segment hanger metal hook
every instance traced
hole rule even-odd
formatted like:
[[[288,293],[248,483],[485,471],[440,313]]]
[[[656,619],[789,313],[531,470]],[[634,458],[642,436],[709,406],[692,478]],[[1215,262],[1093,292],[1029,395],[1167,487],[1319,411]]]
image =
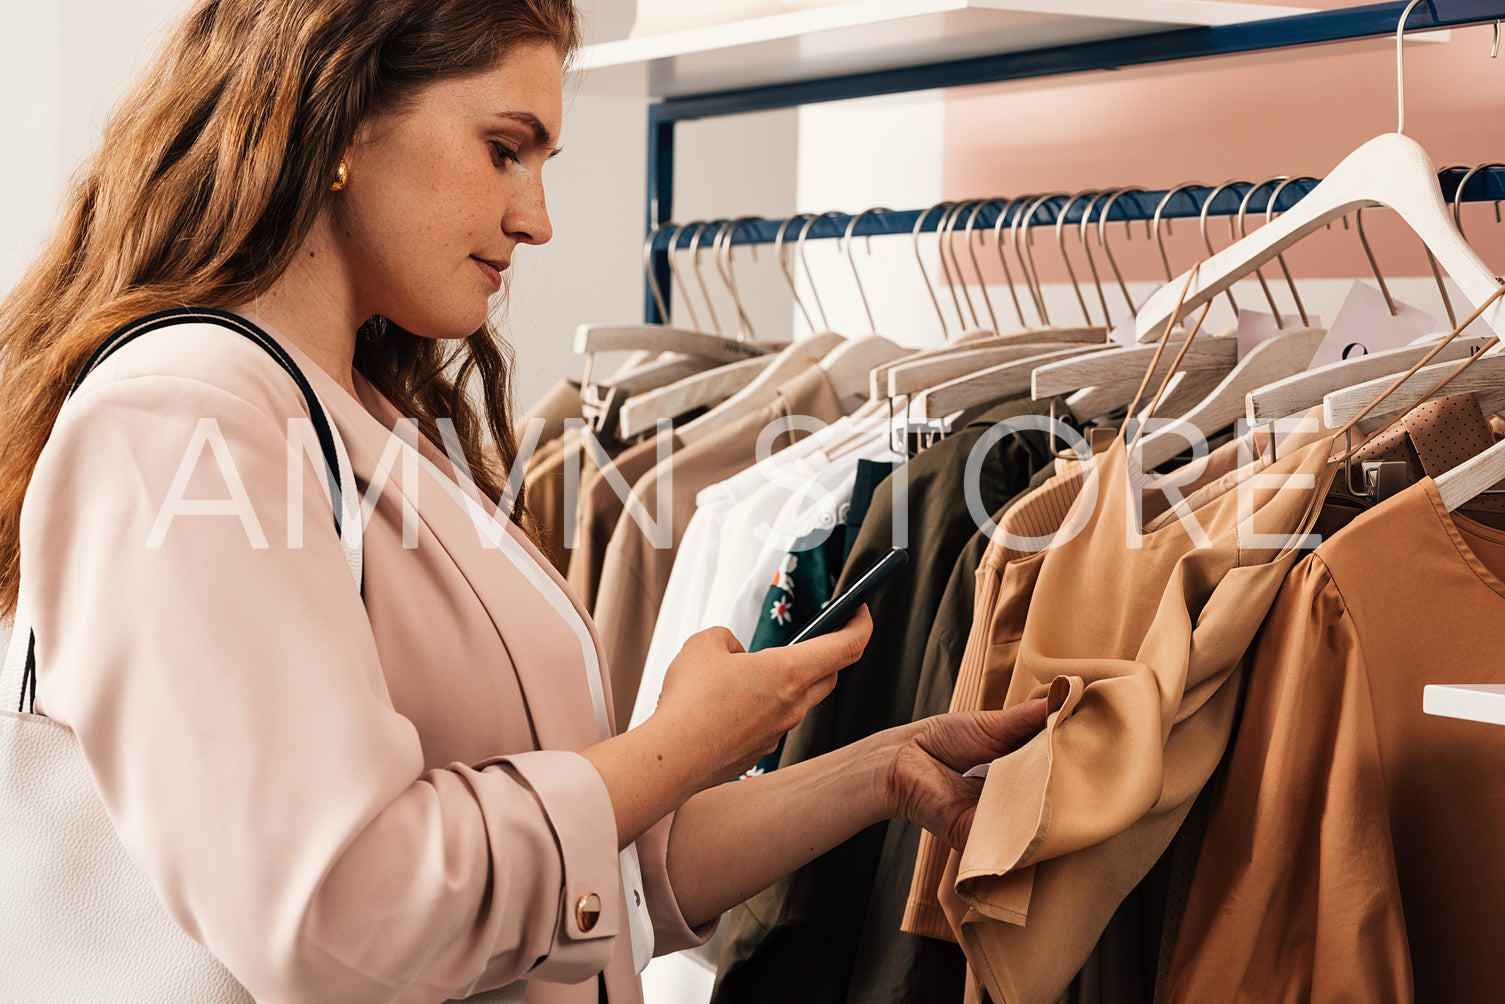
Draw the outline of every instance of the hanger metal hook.
[[[646,238],[643,245],[643,265],[649,288],[663,323],[667,325],[670,318],[667,302],[654,268],[653,253],[653,246],[659,234],[668,228],[673,227],[673,233],[670,238],[670,249],[666,251],[666,259],[672,259],[672,242],[682,228],[678,225],[671,222],[665,222],[653,228]]]
[[[1033,257],[1031,228],[1035,225],[1034,218],[1039,209],[1052,199],[1065,197],[1063,193],[1048,193],[1037,197],[1016,220],[1012,234],[1016,255],[1019,259],[1043,326],[1049,327],[1051,323],[1039,278],[1038,269]]]
[[[762,222],[762,217],[748,216],[735,219],[718,235],[717,240],[720,246],[720,253],[716,257],[719,272],[732,299],[737,313],[739,326],[739,340],[751,341],[756,338],[752,323],[740,299],[739,291],[736,284],[732,261],[733,240],[738,229],[749,222]],[[757,256],[756,244],[751,244],[750,249],[755,261]]]
[[[965,276],[955,242],[955,229],[963,226],[963,246],[971,252],[970,242],[972,231],[972,225],[981,209],[991,200],[983,198],[967,200],[960,211],[953,217],[948,235],[948,242],[951,252],[952,263],[956,278],[962,289],[962,293],[973,321],[973,328],[982,327],[981,313],[976,310],[972,297],[971,285]],[[978,285],[982,287],[985,294],[987,289],[978,273]],[[967,225],[962,225],[962,214],[967,211]],[[985,306],[990,306],[984,294]]]
[[[1078,227],[1078,234],[1103,314],[1105,326],[1111,329],[1112,325],[1105,292],[1091,249],[1091,245],[1088,236],[1093,211],[1099,201],[1111,195],[1111,190],[1094,193],[1084,208]]]
[[[813,322],[798,292],[792,275],[788,267],[784,247],[785,235],[789,227],[797,221],[807,218],[810,214],[799,213],[786,218],[780,225],[775,235],[774,246],[777,264],[790,290],[793,299],[811,332],[815,330]]]
[[[718,236],[726,224],[726,220],[720,219],[701,224],[693,235],[690,246],[691,266],[711,319],[712,330],[718,335],[722,334],[716,313],[700,270],[700,244],[706,230],[711,227],[717,227]]]
[[[671,289],[678,289],[683,304],[689,317],[691,329],[699,331],[704,330],[698,318],[693,302],[678,263],[680,249],[679,242],[682,235],[692,227],[705,225],[692,223],[677,227],[670,237],[666,252],[671,280]]]
[[[1021,200],[1016,198],[1004,198],[993,228],[993,234],[995,250],[1003,270],[1010,297],[1015,309],[1017,321],[1021,329],[1027,327],[1023,314],[1014,279],[1003,248],[1002,231],[1011,209],[1018,205]]]
[[[805,272],[812,295],[822,319],[823,330],[830,330],[830,325],[810,269],[805,250],[805,243],[810,230],[820,220],[844,215],[838,211],[827,211],[813,216],[801,227],[796,243],[796,251],[799,261]]]
[[[1450,297],[1446,289],[1445,281],[1442,275],[1437,261],[1430,248],[1424,247],[1429,265],[1431,271],[1450,324],[1456,327],[1456,313]]]
[[[999,329],[990,295],[976,255],[976,246],[972,239],[975,221],[982,210],[998,200],[994,199],[979,200],[969,214],[964,230],[964,239],[990,320],[991,330],[998,334]],[[984,241],[986,236],[981,232],[977,232],[977,243]]]
[[[1027,212],[1033,211],[1038,195],[1030,194],[1017,200],[1013,208],[1013,216],[1008,225],[1008,245],[1012,250],[1019,267],[1028,294],[1035,308],[1037,317],[1039,317],[1039,297],[1034,287],[1027,263],[1023,258],[1018,238],[1019,228]]]
[[[693,254],[698,246],[698,241],[705,230],[718,224],[714,221],[697,221],[688,225],[686,229],[690,232],[690,241],[681,248],[686,253],[692,255],[691,271],[695,271]],[[678,278],[687,303],[690,303],[688,279],[683,278],[683,274],[671,268],[671,274]],[[705,331],[706,327],[699,322],[692,308],[691,313],[697,330]],[[710,306],[708,301],[704,301],[708,311]],[[714,327],[714,311],[711,311],[713,318]],[[702,290],[705,286],[700,282]]]
[[[1194,188],[1205,187],[1201,182],[1185,182],[1167,190],[1157,205],[1152,218],[1152,227],[1154,239],[1161,259],[1167,282],[1173,281],[1175,277],[1170,265],[1161,230],[1162,217],[1166,206],[1178,193]],[[1166,219],[1166,232],[1171,233],[1169,219]],[[1195,198],[1189,197],[1195,206]]]
[[[1090,212],[1091,205],[1101,193],[1095,190],[1082,190],[1070,196],[1061,209],[1056,220],[1055,231],[1058,248],[1083,315],[1085,325],[1090,327],[1093,323],[1077,276],[1065,247],[1065,224],[1072,207],[1079,201],[1085,198],[1090,199],[1085,210]]]
[[[1362,221],[1362,214],[1366,207],[1360,207],[1355,211],[1356,230],[1363,250],[1366,256],[1391,316],[1398,316],[1398,310],[1384,278],[1378,266],[1376,258],[1368,241]]]
[[[912,232],[913,250],[926,288],[937,314],[942,330],[943,341],[949,338],[949,331],[931,280],[924,265],[919,243],[919,236],[925,221],[932,212],[950,209],[950,203],[943,202],[932,206],[920,213]]]
[[[1412,0],[1401,13],[1396,32],[1397,94],[1397,107],[1398,123],[1396,132],[1404,135],[1405,119],[1405,85],[1403,51],[1403,41],[1406,22],[1412,12],[1423,0]]]
[[[875,322],[855,261],[855,255],[853,246],[854,232],[860,220],[866,216],[878,213],[889,213],[893,211],[885,207],[876,207],[864,211],[851,218],[845,231],[846,251],[853,276],[873,334],[877,335]],[[871,235],[865,235],[866,249],[871,255]]]
[[[970,204],[970,199],[951,204],[937,225],[937,252],[943,276],[958,316],[959,329],[965,330],[967,326],[966,316],[962,311],[961,300],[957,292],[958,286],[963,285],[958,262],[955,271],[946,259],[949,246],[952,262],[956,261],[954,250],[953,231],[962,211]],[[967,299],[968,312],[971,312],[971,302]],[[973,313],[974,327],[977,319]]]
[[[1464,181],[1475,172],[1475,168],[1471,168],[1465,164],[1446,164],[1437,169],[1439,187],[1447,174],[1455,172],[1460,174],[1459,181],[1450,210],[1454,220],[1455,228],[1459,229],[1460,235],[1463,235],[1459,205],[1459,199]],[[1477,165],[1477,167],[1497,166],[1499,165]],[[1448,202],[1445,197],[1444,202]]]
[[[1103,250],[1130,313],[1135,314],[1138,310],[1129,293],[1121,271],[1106,239],[1106,231],[1113,205],[1121,197],[1125,195],[1145,192],[1141,187],[1130,187],[1115,191],[1104,204],[1100,213],[1098,225],[1098,243]]]
[[[1455,225],[1461,235],[1466,237],[1461,216],[1461,203],[1464,189],[1470,179],[1477,174],[1485,170],[1493,168],[1505,168],[1505,164],[1497,162],[1493,162],[1478,165],[1468,170],[1460,180],[1453,199],[1452,208]]]
[[[1248,184],[1248,182],[1231,179],[1212,188],[1208,195],[1203,202],[1200,212],[1199,223],[1200,234],[1209,255],[1217,254],[1213,245],[1208,232],[1208,219],[1213,204],[1221,193],[1234,187],[1240,185]],[[1239,307],[1234,297],[1231,286],[1224,293],[1236,319],[1239,314]]]
[[[1286,176],[1277,176],[1251,186],[1242,199],[1236,218],[1238,235],[1241,240],[1247,233],[1246,224],[1247,211],[1254,197],[1261,189],[1286,180]],[[1257,267],[1254,270],[1254,275],[1268,304],[1278,330],[1283,330],[1284,326],[1283,318],[1261,269]]]
[[[1311,327],[1311,322],[1288,265],[1282,254],[1277,254],[1276,258],[1284,277],[1302,323],[1303,327]],[[1276,205],[1281,193],[1286,187],[1301,181],[1318,181],[1314,178],[1309,176],[1294,176],[1281,182],[1272,191],[1266,206],[1265,219],[1267,224],[1272,221],[1277,213]]]

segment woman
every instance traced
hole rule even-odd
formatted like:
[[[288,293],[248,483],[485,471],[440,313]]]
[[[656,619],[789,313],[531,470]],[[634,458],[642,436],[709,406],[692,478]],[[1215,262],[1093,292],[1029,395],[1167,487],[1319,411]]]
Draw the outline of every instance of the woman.
[[[117,113],[70,198],[64,225],[0,311],[9,435],[0,454],[0,604],[9,614],[23,591],[36,629],[37,709],[73,727],[123,843],[180,925],[213,952],[259,1001],[441,1001],[527,980],[529,1001],[639,1000],[634,960],[701,941],[721,912],[870,823],[901,814],[959,842],[979,789],[957,773],[1009,750],[1040,726],[1043,707],[924,721],[764,778],[727,785],[823,697],[868,637],[867,613],[822,640],[749,656],[721,629],[696,635],[671,667],[658,710],[641,728],[611,736],[598,649],[583,613],[539,556],[521,497],[498,539],[488,539],[465,506],[499,507],[516,449],[508,416],[507,360],[486,319],[515,247],[550,239],[540,174],[560,135],[562,67],[579,42],[571,0],[199,0],[159,63]],[[62,402],[84,358],[115,327],[176,304],[228,308],[272,332],[312,382],[347,446],[367,506],[364,589],[353,589],[323,493],[288,430],[309,415],[297,388],[258,347],[211,324],[176,324],[125,346]]]

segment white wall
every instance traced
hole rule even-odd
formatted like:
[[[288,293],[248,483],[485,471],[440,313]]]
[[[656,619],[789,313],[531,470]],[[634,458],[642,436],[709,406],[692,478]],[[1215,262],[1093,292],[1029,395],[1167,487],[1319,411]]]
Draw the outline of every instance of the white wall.
[[[53,226],[68,178],[95,144],[108,112],[166,24],[183,5],[182,0],[57,0],[45,3],[12,3],[7,6],[5,31],[0,31],[0,92],[8,96],[0,108],[0,134],[7,138],[5,155],[0,158],[0,291],[10,289]]]
[[[944,108],[939,90],[806,106],[799,110],[798,211],[812,213],[836,210],[853,214],[880,207],[896,210],[916,209],[938,203],[942,197]],[[838,241],[809,242],[806,249],[809,266],[829,328],[849,336],[869,333],[870,320],[861,298],[865,294],[877,333],[905,345],[927,345],[941,340],[941,330],[914,255],[914,241],[906,234],[855,241],[853,261],[837,248]],[[922,237],[920,246],[930,277],[938,277],[934,238]],[[802,271],[800,292],[817,325],[821,322]],[[853,264],[862,283],[860,293],[853,277]]]

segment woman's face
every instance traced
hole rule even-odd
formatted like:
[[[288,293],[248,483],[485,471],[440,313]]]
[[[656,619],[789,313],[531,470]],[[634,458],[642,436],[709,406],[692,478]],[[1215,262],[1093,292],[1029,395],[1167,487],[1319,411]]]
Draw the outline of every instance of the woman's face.
[[[362,127],[346,156],[348,184],[331,199],[332,236],[357,309],[367,316],[379,314],[417,335],[442,338],[466,337],[481,327],[518,244],[545,244],[551,237],[541,174],[545,162],[555,151],[562,120],[561,57],[550,44],[532,43],[513,48],[494,67],[479,74],[440,81],[422,88],[402,108],[374,117]]]

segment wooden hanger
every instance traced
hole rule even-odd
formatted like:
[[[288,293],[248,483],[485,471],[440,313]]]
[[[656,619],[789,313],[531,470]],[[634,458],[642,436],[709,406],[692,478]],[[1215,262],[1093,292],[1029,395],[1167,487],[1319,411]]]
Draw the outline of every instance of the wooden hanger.
[[[1314,189],[1280,217],[1203,262],[1197,284],[1187,297],[1187,307],[1199,306],[1315,230],[1357,208],[1376,203],[1390,207],[1413,229],[1471,302],[1482,302],[1498,285],[1494,275],[1458,233],[1449,216],[1430,159],[1416,142],[1397,132],[1376,137],[1345,158]],[[1176,296],[1174,284],[1155,293],[1137,315],[1136,330],[1142,339],[1163,327]],[[1498,307],[1486,321],[1497,327]]]
[[[596,428],[613,421],[630,436],[653,427],[661,417],[673,417],[693,408],[720,402],[753,379],[765,366],[745,365],[761,359],[770,361],[773,353],[788,344],[752,341],[752,328],[740,300],[730,262],[730,249],[735,230],[746,220],[736,220],[719,229],[713,246],[717,269],[735,305],[742,337],[735,339],[661,325],[583,325],[577,330],[576,349],[587,357],[582,390],[583,407]],[[590,372],[596,352],[635,349],[635,356],[598,387],[590,383]],[[667,305],[650,271],[650,285],[661,313],[667,316]],[[652,237],[645,244],[645,268],[650,268]],[[687,292],[679,280],[687,309],[695,316]],[[691,249],[697,252],[704,225],[696,233]],[[631,398],[645,394],[650,397],[629,408]],[[678,282],[671,249],[671,273]]]
[[[1050,341],[1035,343],[1020,343],[964,349],[942,356],[913,360],[905,358],[886,370],[887,385],[884,391],[888,397],[910,396],[930,388],[1008,363],[1037,357],[1047,352],[1076,347],[1069,342]]]
[[[959,352],[968,351],[996,337],[996,333],[989,331],[971,331],[941,345],[919,350],[910,349],[906,355],[874,367],[870,374],[870,396],[877,398],[885,394],[888,386],[888,374],[893,368],[907,363],[939,358]]]
[[[1489,447],[1434,479],[1434,483],[1444,507],[1449,511],[1455,511],[1475,498],[1505,481],[1505,451],[1501,442]],[[1496,413],[1501,407],[1498,390],[1493,390],[1486,414]],[[1480,359],[1478,364],[1484,363],[1485,359]],[[1481,397],[1481,405],[1486,404]]]
[[[748,342],[674,327],[636,323],[614,323],[610,324],[582,324],[577,329],[574,342],[575,352],[587,358],[586,376],[582,382],[589,382],[589,366],[595,355],[603,352],[626,351],[648,352],[657,354],[670,353],[698,358],[713,363],[733,362],[771,353],[783,348],[784,344],[765,342]]]
[[[1497,443],[1433,480],[1445,506],[1451,512],[1505,478],[1505,443]],[[1376,411],[1389,395],[1405,385],[1433,357],[1440,354],[1460,333],[1497,303],[1505,293],[1505,284],[1501,284],[1461,323],[1434,348],[1431,353],[1393,381],[1365,407],[1336,430],[1338,435],[1346,434],[1368,415]],[[1444,387],[1452,387],[1463,373],[1490,357],[1488,350],[1499,344],[1499,336],[1491,336],[1482,350],[1454,366],[1452,370],[1423,393],[1422,398],[1429,399]],[[1407,404],[1371,435],[1378,435],[1414,405]],[[1341,458],[1345,463],[1350,460],[1359,447],[1350,447]]]
[[[669,353],[648,355],[646,362],[636,365],[626,364],[600,382],[607,391],[619,393],[628,397],[669,384],[723,365],[736,365],[718,363],[699,357]]]
[[[1001,335],[988,331],[970,332],[944,345],[916,351],[874,368],[871,375],[871,392],[875,397],[889,393],[889,376],[895,367],[984,350],[1000,350],[1012,347],[1026,348],[1078,343],[1108,347],[1104,339],[1106,332],[1100,327],[1024,330]],[[932,381],[937,383],[973,372],[977,367],[969,362],[957,364],[957,371],[948,375],[938,371]],[[1012,357],[1000,357],[1000,362]],[[1038,348],[1043,353],[1047,348]]]
[[[912,418],[925,422],[941,419],[959,412],[993,402],[1029,393],[1033,368],[1046,362],[1080,354],[1101,351],[1109,346],[1098,344],[1081,344],[1035,355],[982,370],[923,390],[912,399],[909,411]]]
[[[1370,411],[1365,417],[1371,419],[1389,419],[1428,401],[1459,394],[1474,392],[1485,415],[1505,409],[1505,354],[1488,351],[1457,376],[1451,376],[1458,368],[1458,359],[1472,356],[1471,350],[1458,348],[1460,340],[1444,348],[1435,358],[1450,360],[1422,367],[1393,390],[1387,400],[1404,410],[1383,410],[1385,405]],[[1396,368],[1384,374],[1329,393],[1323,398],[1324,424],[1331,428],[1339,428],[1362,411],[1393,383],[1400,370]],[[1468,343],[1475,349],[1489,342],[1485,339],[1469,339]],[[1414,361],[1425,349],[1409,348]]]
[[[1437,346],[1436,338],[1421,339],[1414,345],[1337,361],[1303,373],[1295,374],[1249,393],[1246,414],[1251,424],[1262,424],[1295,414],[1305,412],[1322,403],[1326,396],[1357,383],[1395,374],[1412,366]],[[1397,313],[1397,308],[1366,235],[1362,222],[1364,209],[1355,210],[1355,230],[1378,287],[1392,316]],[[1483,340],[1460,338],[1448,345],[1438,358],[1445,360],[1458,358],[1477,349]],[[1455,201],[1453,217],[1458,218],[1458,207]]]
[[[1345,414],[1343,419],[1325,424],[1335,428],[1373,399],[1381,388],[1381,379],[1391,379],[1420,360],[1436,347],[1435,343],[1421,343],[1358,357],[1336,361],[1314,369],[1289,376],[1253,390],[1247,396],[1246,416],[1251,425],[1265,424],[1332,402],[1333,414]],[[1486,339],[1475,337],[1458,339],[1446,346],[1434,357],[1444,362],[1461,359],[1480,349]],[[1346,392],[1359,386],[1372,387],[1368,396],[1353,403]],[[1413,389],[1421,390],[1419,381]]]
[[[1097,414],[1127,405],[1133,397],[1133,387],[1140,382],[1156,351],[1155,345],[1114,348],[1108,351],[1064,360],[1040,367],[1033,373],[1032,396],[1038,400],[1074,392],[1084,388],[1104,386],[1128,387],[1130,392],[1119,400],[1105,405]],[[1194,341],[1183,358],[1179,370],[1187,372],[1215,371],[1227,375],[1238,361],[1236,338],[1224,336],[1203,337]],[[1162,356],[1149,380],[1157,384],[1165,379],[1175,356],[1168,353]],[[1166,348],[1178,348],[1178,342],[1172,340]],[[1078,418],[1093,417],[1079,413]]]
[[[795,341],[777,353],[771,363],[740,391],[705,414],[680,427],[677,433],[682,443],[691,444],[735,421],[745,414],[775,399],[781,385],[818,363],[829,352],[845,340],[833,332],[821,332]]]
[[[721,403],[746,386],[774,362],[775,356],[766,355],[718,366],[707,372],[692,374],[673,382],[633,394],[622,405],[618,416],[619,438],[628,440],[655,428],[660,420],[675,418],[697,408],[710,407]]]
[[[943,345],[915,351],[875,367],[871,372],[870,392],[875,398],[891,393],[889,376],[895,368],[913,363],[925,362],[983,350],[1001,350],[1013,347],[1034,348],[1039,352],[1065,344],[1082,344],[1092,346],[1109,347],[1105,341],[1106,329],[1095,327],[1023,330],[1001,335],[988,331],[971,331]],[[969,360],[957,362],[955,372],[947,374],[942,370],[933,372],[932,383],[938,383],[974,372],[978,367]],[[999,362],[1024,357],[1000,356]]]
[[[1246,407],[1245,398],[1249,391],[1304,369],[1327,333],[1324,329],[1304,328],[1274,336],[1255,346],[1201,402],[1181,416],[1180,420],[1207,436],[1243,417]],[[1185,448],[1185,439],[1173,430],[1168,429],[1146,434],[1136,446],[1141,456],[1141,469],[1150,470],[1173,458]]]
[[[872,399],[871,375],[876,367],[893,362],[910,354],[909,350],[877,334],[847,340],[831,350],[819,363],[842,403],[844,410],[849,411]]]

